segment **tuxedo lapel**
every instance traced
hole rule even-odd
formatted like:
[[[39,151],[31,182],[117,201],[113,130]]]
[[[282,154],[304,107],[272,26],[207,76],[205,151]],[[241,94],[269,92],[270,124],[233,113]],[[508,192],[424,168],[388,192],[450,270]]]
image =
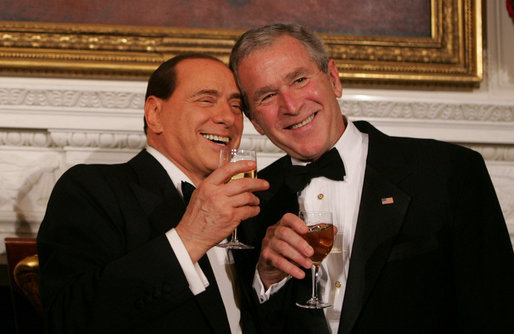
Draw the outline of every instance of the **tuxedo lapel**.
[[[176,226],[184,214],[186,206],[165,170],[148,152],[142,151],[134,158],[129,163],[134,169],[139,179],[130,185],[139,203],[146,214],[153,229],[159,233],[164,233]]]
[[[383,266],[387,260],[393,243],[402,223],[410,198],[393,184],[384,179],[371,167],[367,167],[356,232],[352,249],[349,272],[341,317],[341,323],[339,333],[349,333],[357,318]],[[393,204],[382,204],[382,198],[392,198]]]
[[[149,153],[144,150],[129,162],[138,176],[138,181],[130,185],[134,194],[146,215],[150,224],[157,233],[162,234],[177,226],[186,210],[186,206],[165,170]],[[210,264],[206,254],[199,261],[201,267],[209,282],[209,285],[205,291],[195,296],[199,307],[212,328],[213,332],[224,333],[230,332],[230,329],[224,305]]]
[[[343,334],[350,333],[379,275],[389,256],[392,247],[403,223],[411,197],[397,186],[399,182],[409,174],[410,170],[402,163],[403,159],[400,152],[391,151],[387,144],[387,137],[371,127],[364,130],[369,133],[369,145],[367,162],[357,225],[351,255],[349,271],[340,324],[339,333]]]
[[[212,331],[218,333],[230,333],[230,328],[226,312],[211,265],[210,264],[207,254],[198,261],[209,282],[209,285],[204,292],[200,293],[196,297],[199,306],[210,323]]]

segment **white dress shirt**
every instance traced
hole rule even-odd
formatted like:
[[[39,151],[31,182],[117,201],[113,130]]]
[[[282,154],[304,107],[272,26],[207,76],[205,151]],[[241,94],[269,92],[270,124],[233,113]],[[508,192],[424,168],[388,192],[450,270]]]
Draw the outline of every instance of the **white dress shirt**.
[[[357,221],[364,177],[368,147],[368,136],[357,129],[353,123],[348,122],[346,129],[335,145],[344,164],[346,174],[343,181],[335,181],[322,177],[313,178],[298,197],[299,208],[311,211],[331,211],[333,215],[333,224],[337,227],[338,233],[335,238],[332,251],[322,263],[320,267],[320,294],[323,301],[328,302],[334,306],[324,309],[325,314],[329,328],[332,333],[337,333],[339,324],[351,254]],[[288,278],[270,287],[266,292],[256,272],[254,287],[258,294],[261,302],[268,300],[270,296],[284,285]],[[293,164],[305,164],[307,163],[292,159]]]
[[[239,300],[236,303],[234,291],[236,287],[234,283],[234,263],[232,255],[227,248],[213,247],[207,253],[226,311],[232,334],[241,333]],[[193,263],[182,241],[174,228],[165,233],[188,281],[190,289],[194,295],[198,295],[208,287],[209,283],[200,266],[197,262]],[[173,163],[157,150],[147,145],[146,149],[163,167],[170,177],[175,187],[183,197],[181,185],[182,181],[193,184],[189,178]]]

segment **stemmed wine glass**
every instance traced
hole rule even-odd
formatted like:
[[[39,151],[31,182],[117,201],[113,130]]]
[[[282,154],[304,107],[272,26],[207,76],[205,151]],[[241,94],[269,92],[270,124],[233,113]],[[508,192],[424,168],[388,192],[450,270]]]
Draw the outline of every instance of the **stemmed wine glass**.
[[[334,239],[334,233],[332,219],[332,213],[327,211],[309,211],[305,212],[301,211],[299,216],[308,225],[308,233],[302,236],[314,250],[314,254],[310,257],[313,263],[311,270],[312,270],[312,295],[310,299],[303,303],[296,303],[297,306],[309,309],[320,309],[333,306],[320,300],[318,293],[318,275],[319,267],[324,258],[329,254],[332,248]]]
[[[246,160],[256,161],[256,152],[252,150],[242,149],[221,149],[220,154],[219,167],[231,162]],[[253,249],[254,247],[243,243],[238,240],[237,231],[237,226],[232,233],[231,240],[225,243],[219,244],[218,243],[218,247],[222,247],[232,249]],[[231,177],[230,181],[242,178],[256,178],[256,169],[250,171],[237,174]]]

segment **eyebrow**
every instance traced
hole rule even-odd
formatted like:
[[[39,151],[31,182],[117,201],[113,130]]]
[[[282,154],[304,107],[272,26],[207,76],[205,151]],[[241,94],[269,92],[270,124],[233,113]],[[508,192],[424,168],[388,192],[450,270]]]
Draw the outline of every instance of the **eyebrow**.
[[[285,81],[290,81],[307,72],[307,70],[303,67],[299,67],[294,70],[286,75],[285,77]],[[253,101],[257,103],[260,98],[260,97],[271,91],[275,90],[276,89],[269,85],[267,86],[262,87],[256,91]]]
[[[220,96],[220,95],[219,91],[212,89],[205,89],[198,91],[192,95],[191,94],[191,98],[194,98],[203,95],[209,95]]]
[[[212,89],[204,89],[195,93],[190,97],[193,98],[204,95],[212,95],[217,97],[221,96],[220,92],[218,90]],[[241,99],[242,101],[242,95],[239,93],[234,93],[229,96],[229,99]]]
[[[262,96],[269,92],[274,90],[274,88],[273,87],[268,85],[269,86],[265,86],[258,89],[255,94],[253,100],[255,103],[259,101],[261,97]]]
[[[285,77],[287,81],[289,81],[295,79],[299,76],[304,74],[306,71],[306,69],[304,68],[299,68],[294,71],[290,73]]]
[[[240,93],[234,93],[230,95],[229,98],[230,99],[238,99],[242,100],[242,94]]]

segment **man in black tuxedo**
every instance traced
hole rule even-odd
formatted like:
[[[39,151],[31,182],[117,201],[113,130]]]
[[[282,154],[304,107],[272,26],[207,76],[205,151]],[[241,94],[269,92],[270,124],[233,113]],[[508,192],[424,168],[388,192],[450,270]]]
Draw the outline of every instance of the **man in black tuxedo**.
[[[227,183],[231,176],[255,168],[255,162],[243,161],[217,168],[221,147],[239,147],[243,127],[242,102],[233,74],[225,64],[213,57],[195,54],[178,56],[162,64],[152,75],[148,84],[145,106],[145,131],[147,135],[147,147],[127,163],[112,165],[77,165],[68,170],[55,185],[37,238],[41,275],[41,294],[47,333],[229,333],[252,332],[256,329],[250,312],[243,312],[244,294],[235,293],[235,279],[230,258],[226,250],[215,246],[227,237],[241,221],[259,213],[259,200],[252,192],[266,190],[269,184],[263,180],[245,179]]]
[[[269,332],[305,333],[514,333],[514,256],[503,216],[483,160],[478,153],[459,146],[432,140],[392,137],[385,135],[366,122],[349,122],[342,114],[337,100],[343,93],[335,61],[329,58],[322,41],[312,33],[297,25],[276,24],[251,30],[242,35],[232,50],[230,65],[235,74],[246,105],[245,111],[259,133],[264,134],[276,145],[288,154],[260,172],[259,176],[270,181],[270,190],[261,194],[261,213],[252,224],[243,224],[239,234],[253,237],[256,243],[263,237],[261,250],[250,263],[246,278],[255,289]],[[311,295],[310,273],[304,272],[311,267],[313,250],[301,236],[308,230],[296,215],[300,209],[332,211],[337,231],[333,252],[321,264],[322,299],[334,305],[323,310],[308,310],[297,307],[294,301],[305,302]],[[255,277],[250,273],[258,262]]]

